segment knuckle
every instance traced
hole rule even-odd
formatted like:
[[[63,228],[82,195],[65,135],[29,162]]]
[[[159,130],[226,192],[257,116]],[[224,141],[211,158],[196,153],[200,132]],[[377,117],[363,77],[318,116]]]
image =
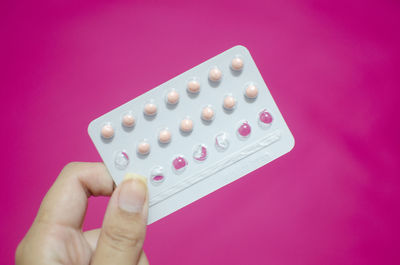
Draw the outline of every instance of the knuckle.
[[[59,177],[64,178],[74,177],[76,174],[76,173],[81,171],[82,169],[82,162],[69,162],[69,163],[65,165],[60,174]]]
[[[79,167],[80,163],[81,162],[70,162],[68,163],[64,166],[63,171],[67,171],[75,169]]]

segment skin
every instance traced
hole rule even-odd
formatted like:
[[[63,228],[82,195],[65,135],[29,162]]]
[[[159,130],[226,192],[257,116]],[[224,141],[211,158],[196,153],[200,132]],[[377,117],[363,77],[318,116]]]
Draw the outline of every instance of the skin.
[[[64,167],[57,179],[44,198],[37,215],[30,229],[18,246],[16,253],[16,265],[57,264],[86,264],[99,265],[112,264],[127,265],[137,264],[144,265],[149,263],[145,254],[142,249],[145,237],[148,208],[148,197],[147,186],[144,180],[136,178],[127,178],[117,188],[103,163],[87,163],[73,162]],[[89,196],[111,196],[104,218],[102,228],[94,230],[83,232],[82,228]],[[128,193],[128,202],[140,198],[140,207],[129,208],[126,203]],[[121,206],[125,202],[125,207]]]

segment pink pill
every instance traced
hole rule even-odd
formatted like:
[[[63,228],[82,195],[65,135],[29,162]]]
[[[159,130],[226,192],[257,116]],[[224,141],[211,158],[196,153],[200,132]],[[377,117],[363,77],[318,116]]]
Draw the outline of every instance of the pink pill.
[[[271,114],[266,110],[264,110],[259,113],[259,119],[262,123],[267,124],[271,124],[273,120],[273,118]]]
[[[236,101],[234,97],[229,95],[225,97],[223,103],[223,107],[228,110],[230,110],[234,109],[236,105]]]
[[[187,163],[186,159],[182,156],[179,156],[175,158],[172,163],[173,167],[176,171],[183,171],[187,165]]]
[[[203,108],[201,116],[203,120],[208,121],[209,121],[213,120],[214,116],[214,112],[212,108],[207,106]]]
[[[147,103],[144,107],[144,113],[149,116],[152,116],[156,114],[157,112],[157,106],[153,103]]]
[[[231,64],[231,68],[236,71],[240,71],[243,67],[244,64],[242,59],[238,57],[234,57],[236,58],[233,58]]]
[[[113,127],[109,124],[107,124],[103,126],[101,130],[101,134],[103,138],[108,139],[112,138],[114,135],[114,131]]]
[[[159,137],[158,137],[160,142],[163,143],[169,143],[171,140],[171,133],[168,129],[164,129],[159,132]]]
[[[258,94],[258,90],[256,86],[251,84],[252,85],[247,86],[245,90],[245,93],[246,97],[251,99],[256,98]]]
[[[238,134],[242,137],[246,137],[250,135],[251,131],[251,127],[249,123],[247,122],[243,122],[239,127],[237,133],[238,131]]]
[[[167,95],[167,103],[171,104],[174,105],[172,104],[177,104],[179,100],[179,93],[173,90],[174,91],[170,91]]]
[[[150,144],[144,141],[142,142],[140,142],[137,147],[137,152],[142,155],[145,155],[149,153],[150,151]]]
[[[135,119],[132,114],[125,114],[122,119],[122,124],[126,127],[133,127],[135,124]]]
[[[216,67],[215,67],[211,69],[209,73],[209,79],[214,82],[220,81],[222,77],[222,73],[220,69]]]
[[[188,82],[187,86],[187,90],[191,93],[198,93],[200,90],[200,83],[196,80],[192,80]]]
[[[181,131],[186,132],[191,132],[193,129],[193,121],[191,119],[187,118],[186,118],[181,121],[180,126]]]

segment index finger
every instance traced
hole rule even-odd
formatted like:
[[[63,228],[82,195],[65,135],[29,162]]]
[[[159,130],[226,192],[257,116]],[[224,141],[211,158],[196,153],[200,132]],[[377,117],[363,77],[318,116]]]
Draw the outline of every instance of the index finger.
[[[114,183],[104,164],[100,163],[73,162],[64,167],[59,176],[48,192],[43,200],[36,218],[35,222],[39,222],[52,223],[75,228],[81,228],[86,211],[88,198],[91,196],[110,196],[114,188]]]

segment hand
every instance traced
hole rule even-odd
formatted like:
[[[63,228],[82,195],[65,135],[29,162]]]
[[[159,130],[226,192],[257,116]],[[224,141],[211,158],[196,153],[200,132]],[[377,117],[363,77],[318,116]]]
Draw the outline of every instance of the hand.
[[[27,234],[18,246],[16,253],[16,265],[35,264],[80,264],[105,265],[116,264],[120,265],[135,264],[149,264],[142,248],[145,236],[148,208],[148,192],[145,178],[135,174],[128,174],[120,185],[115,188],[113,181],[103,163],[81,163],[75,162],[69,164],[64,168],[55,182],[48,192],[43,200],[36,218]],[[89,196],[111,196],[101,229],[83,232],[82,227],[87,206]]]

